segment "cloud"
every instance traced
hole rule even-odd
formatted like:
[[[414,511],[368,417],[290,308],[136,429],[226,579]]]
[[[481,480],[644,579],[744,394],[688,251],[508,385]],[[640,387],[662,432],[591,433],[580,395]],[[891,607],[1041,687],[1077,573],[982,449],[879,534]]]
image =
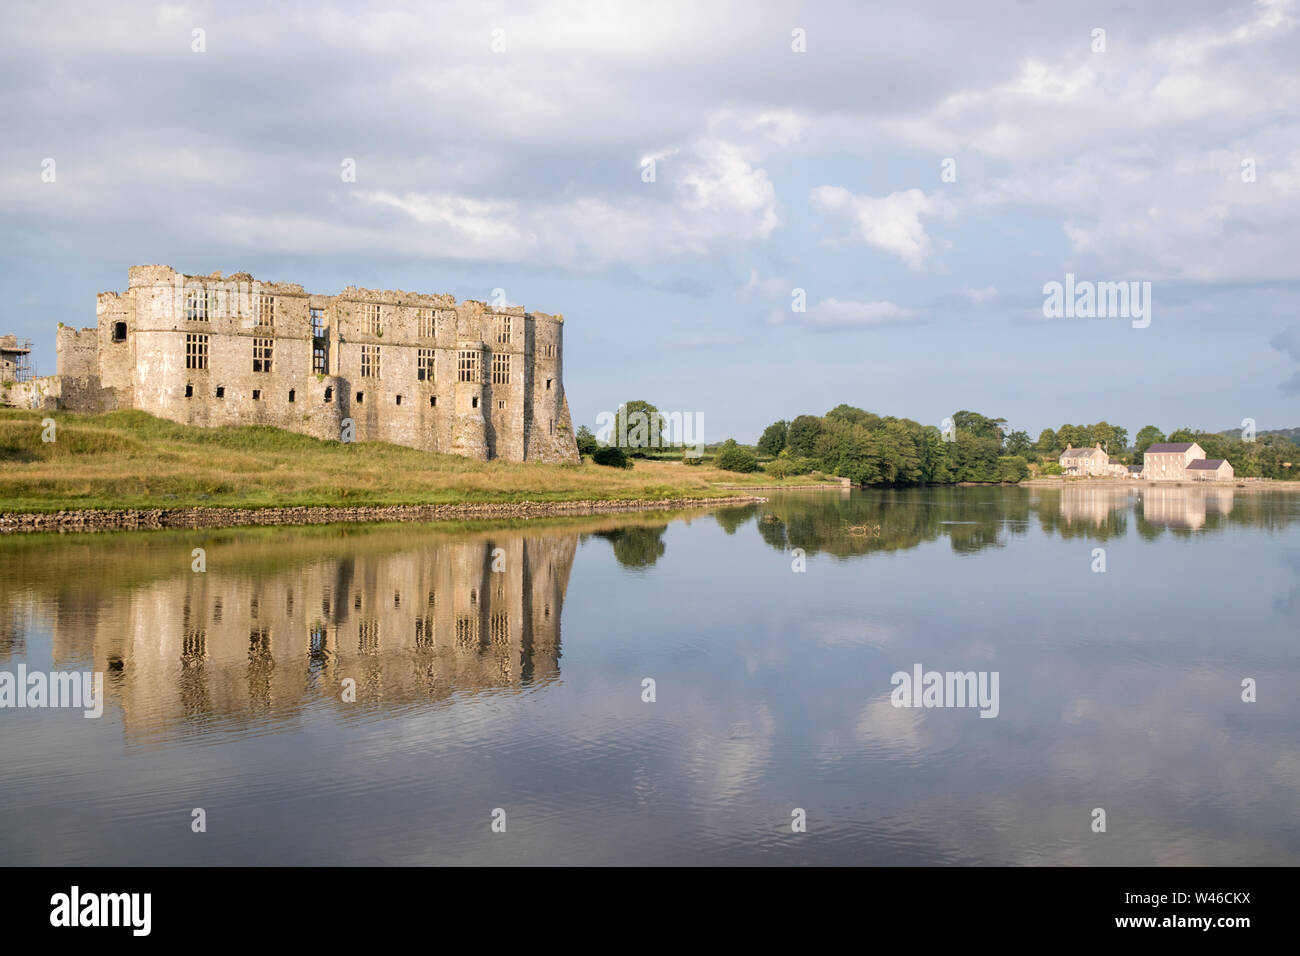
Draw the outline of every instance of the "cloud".
[[[821,186],[813,189],[809,197],[813,206],[822,213],[850,221],[853,236],[873,247],[902,259],[911,269],[919,270],[931,251],[931,241],[920,218],[938,214],[944,205],[941,199],[914,188],[881,197],[855,195],[842,187]]]
[[[1300,362],[1300,325],[1294,325],[1287,328],[1278,333],[1270,340],[1270,344],[1273,348],[1283,352],[1293,361]]]

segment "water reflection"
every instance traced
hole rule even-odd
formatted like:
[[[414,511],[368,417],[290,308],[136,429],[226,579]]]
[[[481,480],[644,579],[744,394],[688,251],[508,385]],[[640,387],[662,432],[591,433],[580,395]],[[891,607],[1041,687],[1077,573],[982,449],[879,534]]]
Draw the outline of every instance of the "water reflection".
[[[355,680],[357,704],[391,706],[415,700],[438,701],[459,694],[545,684],[559,675],[562,606],[578,537],[576,533],[539,536],[502,531],[410,549],[408,535],[391,530],[339,539],[286,530],[275,537],[257,536],[250,542],[230,533],[213,540],[169,535],[138,540],[148,548],[124,576],[109,542],[91,540],[69,547],[56,540],[48,550],[22,549],[6,570],[22,576],[26,587],[0,591],[0,655],[22,655],[28,627],[48,625],[54,667],[104,671],[110,704],[118,704],[128,733],[180,723],[291,717],[311,701],[328,701],[347,710],[341,698],[344,679]],[[191,571],[190,545],[205,547],[207,572]]]

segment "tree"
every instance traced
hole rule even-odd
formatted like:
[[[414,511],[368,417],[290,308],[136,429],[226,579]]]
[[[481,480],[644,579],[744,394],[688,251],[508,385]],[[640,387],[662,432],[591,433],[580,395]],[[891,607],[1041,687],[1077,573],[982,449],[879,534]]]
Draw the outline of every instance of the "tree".
[[[735,440],[729,438],[721,447],[715,458],[714,465],[723,470],[744,473],[752,472],[758,469],[757,459],[751,451],[738,445]]]
[[[610,445],[619,447],[635,455],[644,456],[646,449],[662,447],[663,419],[658,409],[647,401],[636,400],[625,403],[617,410],[610,437]]]
[[[1142,464],[1145,451],[1152,444],[1165,442],[1165,435],[1155,425],[1148,425],[1139,430],[1135,438],[1136,462]]]
[[[955,428],[966,431],[977,437],[994,439],[1001,445],[1006,420],[1002,418],[993,419],[967,410],[961,410],[952,415]]]
[[[786,446],[789,427],[789,422],[782,420],[769,425],[764,431],[757,444],[757,450],[762,454],[774,457],[780,454]]]
[[[1020,456],[1027,459],[1034,449],[1029,434],[1021,429],[1010,433],[1006,438],[1005,447],[1007,454],[1015,456]]]
[[[594,435],[586,425],[582,425],[579,429],[576,435],[576,443],[579,454],[590,458],[599,447],[599,445]]]
[[[1040,455],[1047,456],[1056,451],[1059,447],[1057,434],[1050,428],[1045,428],[1040,433],[1036,446],[1036,450]]]
[[[816,442],[823,429],[823,421],[815,416],[807,415],[800,415],[791,422],[788,429],[786,444],[794,455],[802,457],[809,457],[813,455]]]

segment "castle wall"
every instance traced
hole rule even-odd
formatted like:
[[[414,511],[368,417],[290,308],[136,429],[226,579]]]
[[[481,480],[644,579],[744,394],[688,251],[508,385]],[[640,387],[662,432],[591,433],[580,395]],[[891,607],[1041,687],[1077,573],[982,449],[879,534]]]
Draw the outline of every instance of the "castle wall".
[[[102,293],[97,300],[98,328],[59,335],[60,371],[72,382],[80,409],[132,407],[181,423],[205,426],[263,424],[327,439],[339,439],[349,419],[355,441],[379,441],[484,459],[578,461],[576,445],[560,378],[562,317],[527,313],[520,307],[493,307],[448,296],[348,288],[336,296],[311,295],[297,284],[257,282],[248,274],[184,276],[165,266],[132,266],[126,293]],[[464,355],[473,355],[471,381],[460,370]],[[323,370],[313,358],[316,347],[325,349]]]

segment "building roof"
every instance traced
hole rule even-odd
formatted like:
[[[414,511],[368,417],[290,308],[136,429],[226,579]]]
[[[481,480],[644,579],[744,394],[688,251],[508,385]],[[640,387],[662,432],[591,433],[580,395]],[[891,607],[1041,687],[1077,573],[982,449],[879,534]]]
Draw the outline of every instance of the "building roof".
[[[1148,453],[1183,453],[1193,447],[1194,442],[1179,442],[1175,443],[1158,443],[1150,445],[1145,451]]]
[[[1227,462],[1222,459],[1198,459],[1188,464],[1188,470],[1215,470]]]
[[[1143,470],[1143,466],[1139,465],[1128,465],[1128,471],[1134,473],[1139,473]]]

